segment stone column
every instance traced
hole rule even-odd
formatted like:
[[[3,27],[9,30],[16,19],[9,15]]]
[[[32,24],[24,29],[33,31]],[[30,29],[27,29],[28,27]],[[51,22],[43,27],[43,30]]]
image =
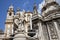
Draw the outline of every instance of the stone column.
[[[28,23],[25,23],[25,33],[26,37],[28,37],[27,32],[28,34]]]
[[[50,36],[50,34],[49,25],[47,23],[48,34],[49,38],[48,36],[49,40],[52,40]]]
[[[57,31],[58,39],[59,40],[60,39],[59,35],[60,36],[57,23],[56,21],[53,21],[55,27]]]
[[[38,23],[39,29],[38,28],[39,31],[38,36],[39,40],[45,40],[43,34],[42,23],[40,22]]]
[[[30,21],[30,28],[32,31],[32,16],[31,14]]]

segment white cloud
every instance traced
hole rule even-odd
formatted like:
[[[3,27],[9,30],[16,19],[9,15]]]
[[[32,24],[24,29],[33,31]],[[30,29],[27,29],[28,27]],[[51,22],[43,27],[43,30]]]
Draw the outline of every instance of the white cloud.
[[[39,4],[38,9],[38,13],[42,14],[41,13],[41,10],[43,6],[45,3],[45,1],[44,0]],[[60,0],[56,0],[56,1],[60,6]]]
[[[45,2],[44,0],[39,4],[38,9],[38,13],[42,14],[41,13],[41,10]]]
[[[27,1],[23,3],[23,5],[24,7],[28,5],[29,3],[29,1]]]
[[[56,0],[59,5],[60,5],[60,0]]]

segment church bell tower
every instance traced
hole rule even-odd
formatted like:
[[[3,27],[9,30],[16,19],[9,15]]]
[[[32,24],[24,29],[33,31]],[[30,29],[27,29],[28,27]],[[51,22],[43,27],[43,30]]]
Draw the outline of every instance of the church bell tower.
[[[14,16],[14,10],[12,5],[11,5],[8,10],[7,12],[7,16],[5,24],[5,37],[10,37],[11,33],[12,35],[13,33],[14,21],[13,22],[14,18],[13,20]]]

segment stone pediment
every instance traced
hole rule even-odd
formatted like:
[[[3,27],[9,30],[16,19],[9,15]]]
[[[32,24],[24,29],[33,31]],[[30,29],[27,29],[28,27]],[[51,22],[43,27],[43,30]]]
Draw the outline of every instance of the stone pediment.
[[[42,16],[38,14],[36,14],[32,16],[32,20],[36,20],[37,18],[37,20],[41,19]]]
[[[54,19],[60,18],[60,13],[58,12],[58,13],[53,13],[53,14],[51,14],[43,18],[42,18],[43,21],[48,21]],[[43,19],[44,19],[44,20]]]

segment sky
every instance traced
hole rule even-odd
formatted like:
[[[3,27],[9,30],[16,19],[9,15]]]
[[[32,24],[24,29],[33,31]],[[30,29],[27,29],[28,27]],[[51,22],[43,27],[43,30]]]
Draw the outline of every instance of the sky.
[[[33,9],[33,6],[35,2],[36,4],[38,9],[38,5],[43,1],[41,0],[0,0],[0,29],[4,30],[5,28],[5,23],[7,12],[8,9],[10,5],[13,5],[14,7],[15,13],[16,11],[17,10],[15,9],[20,8],[22,11],[23,9],[27,11],[30,10],[32,13]]]
[[[36,3],[38,12],[41,13],[42,4],[46,3],[43,1],[45,0],[0,0],[0,30],[1,28],[4,32],[5,28],[5,23],[7,12],[8,9],[10,5],[13,5],[14,7],[15,13],[16,11],[17,10],[15,9],[20,8],[20,10],[24,10],[23,9],[27,11],[30,10],[32,12],[33,11],[33,7],[34,3]],[[59,3],[60,3],[60,0],[56,1]]]

